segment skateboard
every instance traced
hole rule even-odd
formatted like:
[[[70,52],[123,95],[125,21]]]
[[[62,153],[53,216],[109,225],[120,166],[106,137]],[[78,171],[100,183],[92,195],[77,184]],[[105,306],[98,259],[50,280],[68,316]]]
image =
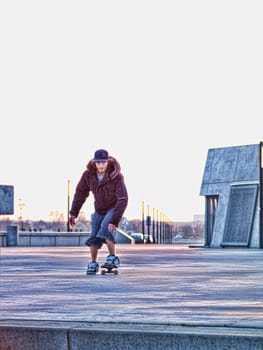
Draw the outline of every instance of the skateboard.
[[[104,275],[108,273],[112,273],[116,275],[118,274],[118,267],[114,264],[108,264],[106,263],[101,266],[101,274]]]

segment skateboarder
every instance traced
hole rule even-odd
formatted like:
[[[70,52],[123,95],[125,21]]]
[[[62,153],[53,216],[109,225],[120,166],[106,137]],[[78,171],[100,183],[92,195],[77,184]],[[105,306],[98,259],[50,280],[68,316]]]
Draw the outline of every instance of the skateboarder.
[[[117,267],[120,263],[119,259],[115,254],[115,241],[112,233],[117,227],[128,204],[128,195],[127,190],[121,170],[119,162],[113,157],[108,154],[107,150],[103,149],[99,149],[94,153],[94,158],[89,161],[86,169],[83,173],[77,185],[71,207],[70,211],[69,224],[73,226],[81,208],[91,192],[94,194],[94,203],[95,211],[92,217],[92,226],[90,238],[86,240],[86,245],[90,247],[91,261],[88,265],[87,274],[95,273],[100,269],[97,261],[98,255],[98,251],[102,246],[104,242],[107,246],[109,254],[106,261],[107,264],[115,264]]]

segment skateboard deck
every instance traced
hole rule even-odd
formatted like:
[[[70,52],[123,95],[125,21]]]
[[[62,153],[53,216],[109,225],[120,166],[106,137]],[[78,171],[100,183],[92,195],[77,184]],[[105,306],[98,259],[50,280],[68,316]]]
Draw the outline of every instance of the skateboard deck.
[[[101,266],[101,274],[104,275],[108,273],[112,273],[116,275],[118,274],[118,268],[117,266],[113,264],[109,264],[105,263],[105,264]]]

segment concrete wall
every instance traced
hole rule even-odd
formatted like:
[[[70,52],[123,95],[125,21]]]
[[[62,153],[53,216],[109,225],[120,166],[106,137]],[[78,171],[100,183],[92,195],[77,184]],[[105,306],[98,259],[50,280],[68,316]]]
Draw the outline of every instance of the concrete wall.
[[[84,246],[87,239],[90,235],[90,232],[18,232],[17,242],[17,246],[28,247],[32,246],[33,247],[56,246]],[[116,243],[120,243],[133,244],[134,240],[126,233],[119,229],[115,231],[114,236]],[[8,245],[6,232],[0,232],[0,247],[4,247]]]
[[[86,232],[56,232],[18,232],[18,246],[24,247],[33,246],[31,247],[52,246],[83,246],[86,240],[90,233]],[[7,241],[6,232],[0,232],[0,246],[7,246]]]

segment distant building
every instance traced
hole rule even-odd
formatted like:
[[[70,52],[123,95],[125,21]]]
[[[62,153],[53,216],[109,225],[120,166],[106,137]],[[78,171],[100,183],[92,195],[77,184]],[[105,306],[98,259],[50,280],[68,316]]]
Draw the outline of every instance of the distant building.
[[[203,214],[194,214],[193,217],[193,221],[196,222],[204,222],[205,218],[205,215]]]

